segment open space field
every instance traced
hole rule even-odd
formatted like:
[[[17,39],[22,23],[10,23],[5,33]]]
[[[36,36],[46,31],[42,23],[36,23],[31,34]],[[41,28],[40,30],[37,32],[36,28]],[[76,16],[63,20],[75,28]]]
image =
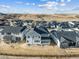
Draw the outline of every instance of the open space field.
[[[64,56],[62,57],[67,56],[67,57],[74,56],[79,56],[79,48],[72,48],[62,49],[55,46],[28,46],[25,44],[9,44],[9,45],[4,43],[0,43],[0,54],[3,55],[9,55],[22,56],[47,56],[51,57],[58,56]]]
[[[45,21],[43,20],[48,21],[79,21],[79,15],[77,14],[53,14],[49,15],[41,14],[4,14],[6,15],[1,15],[0,19],[16,19],[27,20],[40,21]]]
[[[28,57],[16,56],[12,56],[0,55],[0,59],[79,59],[79,57]]]

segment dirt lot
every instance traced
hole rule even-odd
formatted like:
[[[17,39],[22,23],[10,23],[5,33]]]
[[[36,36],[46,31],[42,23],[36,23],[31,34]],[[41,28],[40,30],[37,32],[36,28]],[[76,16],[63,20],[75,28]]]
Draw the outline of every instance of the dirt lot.
[[[1,44],[0,42],[0,52],[1,56],[2,54],[6,55],[10,55],[23,56],[51,56],[49,57],[54,56],[79,56],[79,48],[73,48],[63,49],[59,48],[56,46],[28,46],[24,43],[25,44],[9,44],[9,45],[2,42]]]

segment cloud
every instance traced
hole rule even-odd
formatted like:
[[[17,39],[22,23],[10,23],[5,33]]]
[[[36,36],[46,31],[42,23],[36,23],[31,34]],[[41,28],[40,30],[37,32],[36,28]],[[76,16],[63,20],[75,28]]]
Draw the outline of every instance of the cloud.
[[[66,6],[66,3],[62,2],[60,2],[59,5],[62,6]]]
[[[67,0],[67,2],[71,2],[71,0]]]
[[[35,3],[23,2],[16,2],[16,4],[25,5],[33,5],[31,6],[37,5]]]
[[[6,5],[0,5],[0,8],[10,8],[10,6]]]
[[[42,1],[49,1],[47,0],[39,0]]]
[[[43,7],[49,9],[51,9],[55,6],[59,4],[56,2],[51,2],[49,1],[44,4],[38,5],[39,7]]]
[[[37,5],[40,7],[45,8],[49,10],[58,10],[57,6],[62,6],[60,7],[65,6],[66,6],[66,3],[64,2],[57,2],[53,1],[49,1],[44,4]]]
[[[1,5],[0,3],[0,11],[4,13],[11,11],[10,10],[10,6],[8,5],[3,4]]]
[[[71,2],[71,0],[60,0],[60,2]]]
[[[66,0],[61,0],[61,2],[64,2]]]
[[[71,10],[76,10],[74,11],[79,10],[79,7],[76,7]]]
[[[16,2],[16,4],[26,4],[24,2],[18,1],[20,2]]]
[[[55,0],[58,2],[60,0]]]
[[[30,5],[30,3],[26,3],[23,5]]]
[[[35,6],[37,4],[33,3],[25,3],[25,5],[30,5]]]
[[[37,4],[33,3],[31,4],[34,6]]]

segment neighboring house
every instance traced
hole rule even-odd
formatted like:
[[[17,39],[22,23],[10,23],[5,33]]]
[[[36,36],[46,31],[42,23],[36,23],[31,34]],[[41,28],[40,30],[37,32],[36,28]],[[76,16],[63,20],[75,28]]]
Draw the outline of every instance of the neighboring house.
[[[41,25],[42,23],[42,27],[43,26],[47,28],[49,28],[49,22],[47,21],[42,21]]]
[[[72,22],[76,25],[73,27],[78,28],[79,28],[79,21],[74,21]]]
[[[12,20],[14,19],[7,19],[10,24],[10,26],[14,26]]]
[[[60,24],[59,23],[55,21],[51,21],[50,23],[49,21],[49,28],[54,28],[52,29],[56,28],[58,28],[56,27]]]
[[[48,29],[40,28],[42,27],[36,28],[37,27],[30,29],[24,31],[26,38],[26,43],[30,45],[36,45],[34,44],[39,45],[50,45],[50,40],[51,42],[50,37],[50,36],[47,30]]]
[[[76,46],[79,47],[79,31],[75,31],[77,35],[76,38]]]
[[[49,26],[49,22],[42,20],[44,21],[37,21],[35,22],[35,26],[43,26],[47,28],[49,27],[48,24]]]
[[[38,32],[35,32],[33,28],[29,29],[24,31],[26,39],[26,44],[31,45],[36,45],[34,44],[39,45],[41,44],[41,38],[40,34],[36,33]]]
[[[23,22],[23,26],[32,26],[33,22],[33,20],[26,20]]]
[[[9,24],[8,20],[4,19],[0,19],[0,26],[10,26],[10,22]]]
[[[64,29],[73,28],[77,28],[79,26],[79,22],[73,21],[69,21],[71,22],[61,22],[59,26],[63,28]]]
[[[63,48],[76,47],[78,46],[79,37],[76,33],[75,31],[52,31],[51,34],[52,39],[54,40],[58,47]]]
[[[12,25],[10,26],[14,26],[21,27],[23,26],[23,21],[21,20],[16,19],[18,20],[12,20],[10,24]]]
[[[71,21],[69,22],[68,23],[70,27],[71,28],[75,28],[75,23]]]
[[[39,34],[41,35],[41,44],[44,45],[50,45],[51,41],[49,32],[48,32],[47,28],[46,28],[42,26],[38,27],[38,26],[34,28],[34,32],[35,31]]]
[[[61,22],[59,26],[63,28],[63,29],[67,29],[70,28],[69,23],[67,22]]]
[[[23,31],[24,31],[26,27],[18,27],[6,26],[1,26],[0,29],[0,34],[1,38],[0,36],[1,40],[6,41],[8,41],[14,43],[18,42],[22,40],[23,40],[24,36],[23,35]]]

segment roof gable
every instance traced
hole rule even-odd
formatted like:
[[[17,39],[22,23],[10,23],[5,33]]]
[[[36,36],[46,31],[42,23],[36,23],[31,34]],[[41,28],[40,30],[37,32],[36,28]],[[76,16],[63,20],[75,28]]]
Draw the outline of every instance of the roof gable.
[[[33,30],[35,29],[29,29],[25,35],[27,36],[30,35],[30,36],[32,35],[35,36],[33,35],[38,36],[39,36],[41,35]]]
[[[42,26],[38,27],[35,27],[34,30],[35,31],[40,34],[48,34],[49,33],[47,29],[44,27],[40,27]]]

